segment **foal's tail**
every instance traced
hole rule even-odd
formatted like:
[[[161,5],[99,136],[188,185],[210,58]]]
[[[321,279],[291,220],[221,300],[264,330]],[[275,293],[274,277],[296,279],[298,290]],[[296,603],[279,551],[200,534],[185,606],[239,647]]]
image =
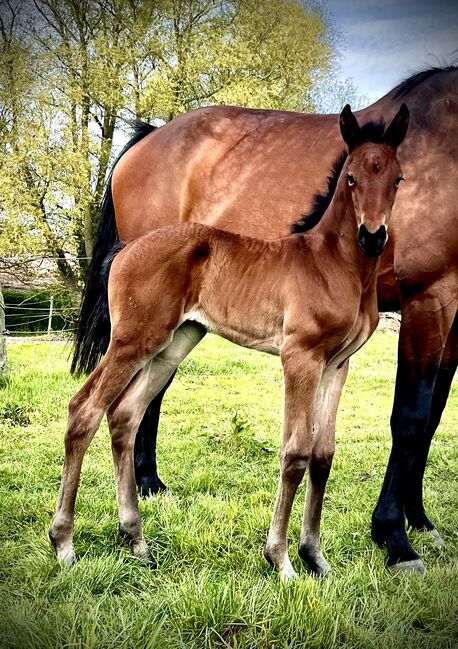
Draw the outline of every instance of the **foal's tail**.
[[[75,347],[71,365],[71,372],[78,375],[83,373],[90,372],[94,369],[101,357],[107,350],[110,338],[110,322],[108,308],[107,283],[104,278],[107,273],[104,263],[108,255],[118,241],[112,192],[112,175],[114,167],[124,153],[157,128],[151,125],[140,122],[135,125],[134,135],[124,148],[114,164],[109,176],[101,206],[99,223],[95,240],[93,254],[87,278],[85,284],[74,343]]]

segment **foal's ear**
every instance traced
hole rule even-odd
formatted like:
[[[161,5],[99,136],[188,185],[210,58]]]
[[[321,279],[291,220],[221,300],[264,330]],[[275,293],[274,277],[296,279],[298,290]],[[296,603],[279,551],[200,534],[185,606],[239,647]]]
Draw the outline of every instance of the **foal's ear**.
[[[355,116],[352,112],[349,104],[347,104],[342,111],[340,115],[340,128],[342,136],[350,151],[360,144],[361,140],[361,130]]]
[[[409,121],[409,111],[405,103],[403,103],[398,112],[385,132],[383,136],[383,141],[395,150],[401,144],[405,137],[408,129]]]

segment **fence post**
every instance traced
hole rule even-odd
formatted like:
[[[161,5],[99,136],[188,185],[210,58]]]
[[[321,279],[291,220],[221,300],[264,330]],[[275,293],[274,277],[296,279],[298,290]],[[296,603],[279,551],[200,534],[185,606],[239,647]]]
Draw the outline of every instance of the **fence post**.
[[[0,286],[0,387],[7,381],[8,375],[7,353],[6,348],[6,342],[4,334],[5,328],[5,309],[2,291]]]
[[[48,320],[48,327],[47,331],[48,335],[51,333],[52,329],[52,325],[53,305],[54,297],[55,296],[51,295],[50,300],[50,304]]]

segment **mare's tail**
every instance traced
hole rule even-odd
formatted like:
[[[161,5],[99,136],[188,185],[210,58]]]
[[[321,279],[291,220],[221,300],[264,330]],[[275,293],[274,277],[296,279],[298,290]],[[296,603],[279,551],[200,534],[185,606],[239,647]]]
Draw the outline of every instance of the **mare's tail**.
[[[148,134],[155,130],[154,126],[140,122],[135,125],[134,135],[124,148],[114,164],[109,176],[101,207],[100,216],[91,263],[85,284],[75,338],[74,347],[74,352],[71,365],[71,373],[78,374],[90,372],[94,369],[101,357],[106,352],[110,338],[110,322],[108,308],[107,283],[105,279],[104,262],[118,240],[111,185],[113,169],[123,154]]]

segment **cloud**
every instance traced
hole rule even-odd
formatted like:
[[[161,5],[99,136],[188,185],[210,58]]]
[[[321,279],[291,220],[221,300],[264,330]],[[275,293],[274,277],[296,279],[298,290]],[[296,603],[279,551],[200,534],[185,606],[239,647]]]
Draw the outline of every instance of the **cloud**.
[[[352,0],[345,3],[334,0],[330,0],[329,7],[343,36],[344,41],[342,66],[345,75],[353,77],[360,90],[368,94],[372,101],[386,93],[402,79],[417,71],[430,65],[438,65],[441,60],[449,61],[458,48],[458,3],[438,0],[433,3],[428,0],[405,0],[402,4],[395,0]]]

